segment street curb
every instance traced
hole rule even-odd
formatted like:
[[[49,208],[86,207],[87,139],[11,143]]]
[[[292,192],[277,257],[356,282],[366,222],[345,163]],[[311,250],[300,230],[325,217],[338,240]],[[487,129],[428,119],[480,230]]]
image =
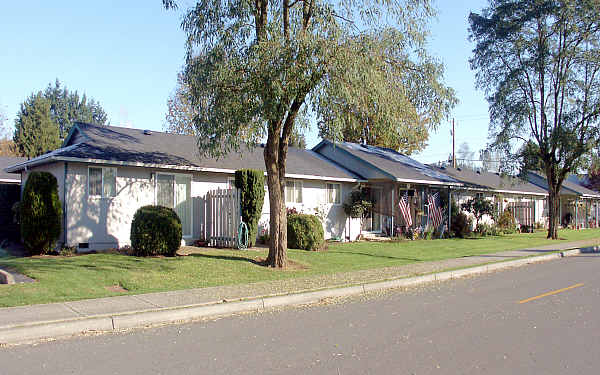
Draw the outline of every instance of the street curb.
[[[171,308],[138,311],[119,314],[84,317],[59,321],[40,322],[0,327],[0,344],[20,344],[29,343],[44,339],[57,338],[92,332],[109,332],[177,322],[184,322],[213,317],[226,316],[239,313],[264,311],[278,307],[317,303],[325,299],[353,296],[390,289],[404,288],[429,283],[448,280],[510,268],[581,254],[581,249],[572,249],[554,253],[499,262],[405,278],[394,279],[364,284],[275,296],[262,297],[246,300],[213,304],[194,305]]]

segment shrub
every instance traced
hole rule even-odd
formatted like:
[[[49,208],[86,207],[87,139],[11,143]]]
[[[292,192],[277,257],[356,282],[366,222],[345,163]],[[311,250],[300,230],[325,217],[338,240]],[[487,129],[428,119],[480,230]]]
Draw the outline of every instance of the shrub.
[[[43,254],[54,250],[54,246],[60,235],[61,230],[62,212],[62,207],[58,193],[58,186],[56,178],[51,174],[47,172],[31,172],[26,182],[20,207],[21,231],[24,241],[25,249],[32,255]]]
[[[483,223],[479,223],[476,227],[476,233],[477,233],[482,236],[497,236],[498,234],[498,230],[497,226],[493,224]]]
[[[464,238],[470,234],[472,230],[472,219],[468,217],[465,213],[460,212],[452,216],[451,230],[456,237]]]
[[[176,252],[180,247],[182,235],[182,227],[181,222],[174,210],[166,207],[149,205],[139,208],[135,213],[131,227],[131,245],[135,256],[148,256],[157,255],[174,256]]]
[[[502,233],[507,234],[516,233],[516,221],[512,213],[507,209],[498,217],[497,226]]]
[[[323,248],[324,240],[324,231],[321,223],[317,216],[304,214],[297,214],[288,216],[287,225],[287,244],[288,248],[311,250],[320,250]]]
[[[241,213],[242,219],[246,224],[248,228],[248,247],[253,247],[256,241],[258,229],[258,222],[260,218],[264,202],[264,197],[265,193],[264,186],[264,174],[261,170],[243,169],[235,172],[235,184],[236,188],[240,189],[240,197]]]
[[[347,202],[343,204],[344,210],[347,216],[354,218],[363,218],[368,212],[372,206],[372,202],[370,201],[368,191],[365,189],[359,189],[351,192],[349,198]]]
[[[476,197],[470,199],[466,202],[461,205],[462,210],[466,211],[472,214],[475,218],[476,222],[476,226],[478,226],[480,221],[484,215],[487,215],[493,217],[494,212],[494,208],[490,200],[480,197]]]

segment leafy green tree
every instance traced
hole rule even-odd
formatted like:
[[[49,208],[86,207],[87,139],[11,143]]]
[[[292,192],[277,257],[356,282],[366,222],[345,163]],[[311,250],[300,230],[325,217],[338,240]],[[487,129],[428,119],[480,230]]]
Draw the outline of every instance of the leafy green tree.
[[[184,75],[180,73],[177,79],[177,85],[175,90],[167,100],[167,112],[165,116],[165,121],[164,128],[166,132],[178,134],[195,135],[194,121],[194,117],[198,115],[198,110],[192,103],[190,95],[190,91],[184,79]],[[303,131],[308,125],[304,122],[297,121],[290,136],[289,146],[306,149],[306,140]]]
[[[15,121],[15,131],[13,139],[20,154],[30,158],[35,157],[60,147],[61,141],[60,141],[58,128],[51,118],[50,111],[50,102],[40,93],[29,97],[21,106]]]
[[[482,197],[475,197],[470,199],[466,202],[461,205],[462,210],[471,213],[475,217],[476,223],[476,228],[479,224],[479,222],[483,217],[484,215],[488,215],[492,217],[494,213],[494,208],[492,202]]]
[[[50,101],[50,111],[52,120],[58,125],[61,140],[66,137],[75,121],[80,121],[100,125],[106,125],[108,121],[107,115],[99,103],[93,99],[88,99],[84,93],[80,98],[78,91],[69,91],[66,87],[62,87],[60,82],[57,78],[53,86],[49,84],[43,94],[43,96]]]
[[[565,178],[577,168],[583,156],[596,146],[599,137],[598,117],[600,110],[600,2],[593,0],[489,0],[489,6],[479,14],[470,13],[470,39],[476,43],[473,56],[470,61],[472,69],[476,71],[476,85],[487,93],[490,110],[490,132],[495,138],[495,143],[514,155],[514,141],[519,140],[524,143],[531,141],[538,147],[537,151],[542,168],[548,180],[549,206],[549,223],[548,238],[557,239],[559,200],[559,192]]]
[[[382,70],[369,64],[365,67],[360,59],[352,59],[358,65],[349,65],[345,75],[351,75],[364,82],[367,87],[347,86],[347,77],[333,82],[326,92],[323,115],[323,121],[319,122],[320,137],[391,148],[406,154],[421,151],[426,147],[430,132],[435,131],[458,102],[454,90],[443,84],[444,65],[426,54],[425,49],[418,45],[415,54],[408,53],[413,44],[417,44],[416,40],[395,35],[396,30],[388,30],[379,34],[368,34],[353,38],[353,42],[360,44],[354,47],[366,56],[372,56],[380,62],[388,58],[394,59],[394,63],[388,64]],[[393,1],[383,1],[392,6],[400,6],[401,2]],[[405,2],[407,7],[411,6],[410,2]],[[392,91],[396,95],[388,95]]]
[[[322,0],[293,1],[199,0],[184,16],[182,26],[187,35],[187,56],[184,74],[192,103],[199,111],[194,117],[194,126],[200,150],[215,156],[239,149],[241,144],[255,144],[266,137],[264,154],[270,205],[270,248],[266,263],[274,267],[286,266],[287,234],[286,212],[284,203],[286,163],[291,134],[298,120],[314,116],[322,133],[335,140],[343,140],[342,131],[346,123],[364,123],[366,118],[373,129],[395,124],[407,112],[417,119],[415,106],[405,107],[411,92],[408,72],[415,67],[408,56],[424,57],[425,40],[427,21],[435,14],[429,0],[347,0],[338,2]],[[437,122],[433,114],[423,115],[423,121]],[[162,0],[167,9],[174,7],[175,1]]]

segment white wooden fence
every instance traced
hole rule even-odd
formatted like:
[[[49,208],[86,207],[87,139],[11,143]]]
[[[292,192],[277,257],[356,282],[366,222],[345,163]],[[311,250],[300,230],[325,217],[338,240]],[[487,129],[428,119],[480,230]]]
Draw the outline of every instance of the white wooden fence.
[[[209,221],[207,227],[209,232],[207,237],[210,246],[221,247],[236,247],[237,241],[237,232],[241,217],[240,208],[240,195],[237,189],[233,188],[231,189],[217,189],[208,192],[206,196],[206,210],[208,214]]]

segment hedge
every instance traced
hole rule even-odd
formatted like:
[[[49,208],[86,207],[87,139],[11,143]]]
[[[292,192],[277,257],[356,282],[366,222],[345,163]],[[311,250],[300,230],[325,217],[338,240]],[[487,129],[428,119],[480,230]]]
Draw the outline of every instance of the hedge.
[[[174,256],[179,248],[181,243],[182,235],[182,226],[179,218],[173,209],[161,206],[155,206],[149,205],[141,207],[137,210],[132,221],[130,237],[134,255],[139,256],[151,256],[155,255]]]
[[[262,171],[250,169],[243,169],[235,172],[235,184],[236,188],[240,189],[241,213],[242,219],[246,224],[248,228],[248,247],[253,247],[256,242],[258,230],[258,224],[262,211],[265,193],[264,188],[264,174]]]
[[[321,222],[317,216],[304,214],[293,214],[288,216],[287,221],[287,244],[288,248],[309,250],[322,250],[324,243],[324,232]]]
[[[57,180],[51,173],[34,171],[29,174],[23,192],[22,202],[20,206],[21,228],[21,233],[25,248],[31,255],[43,254],[54,250],[55,244],[59,237],[61,232],[62,212],[62,205],[59,197]]]

